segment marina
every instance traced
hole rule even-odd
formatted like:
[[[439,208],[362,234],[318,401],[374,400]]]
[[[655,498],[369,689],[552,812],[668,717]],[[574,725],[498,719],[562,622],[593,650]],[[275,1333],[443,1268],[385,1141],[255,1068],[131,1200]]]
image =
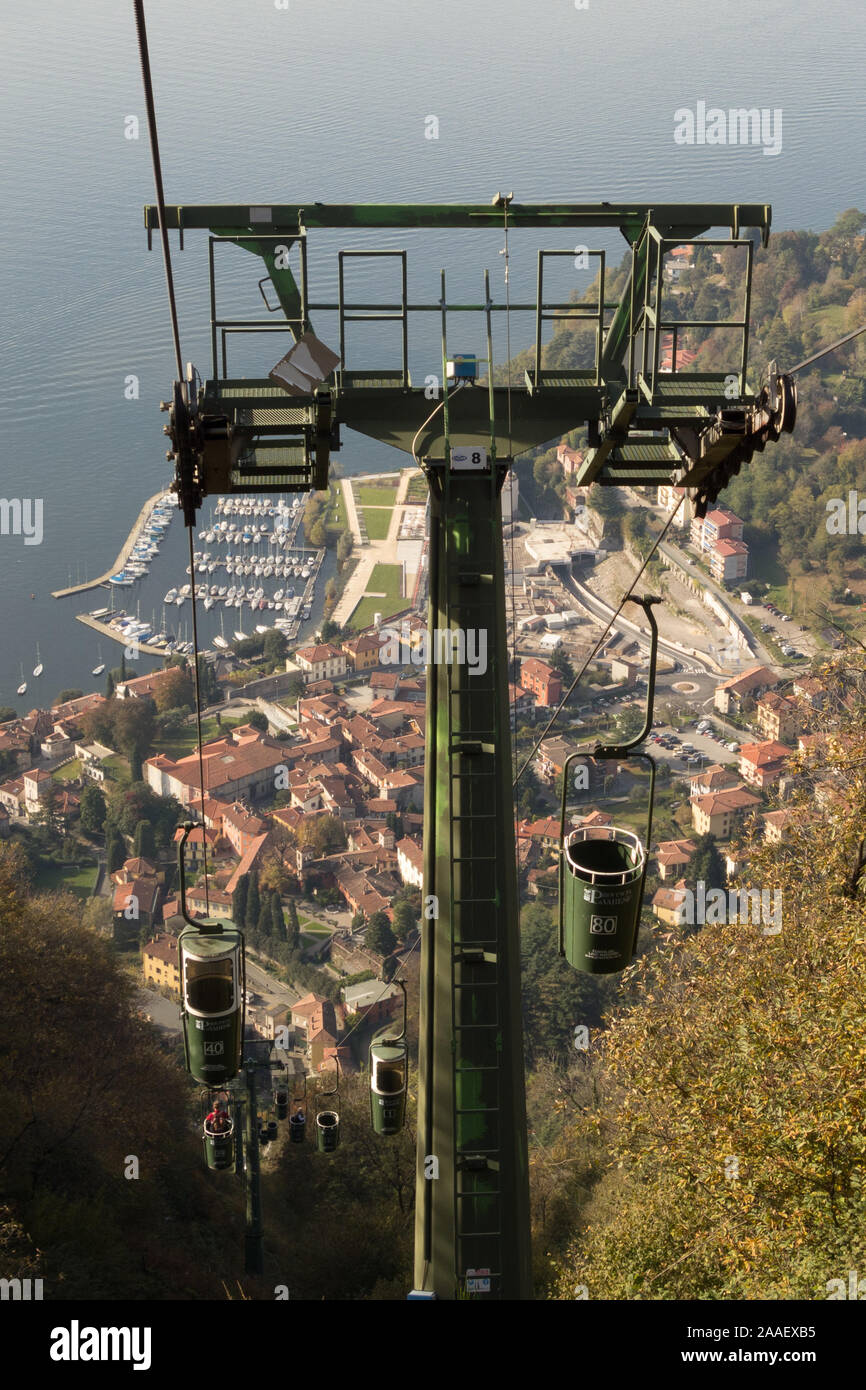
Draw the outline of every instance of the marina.
[[[242,496],[217,497],[212,517],[198,532],[199,541],[212,548],[193,552],[194,577],[200,628],[205,613],[220,615],[220,635],[202,639],[216,650],[229,650],[231,643],[278,628],[292,642],[312,613],[316,583],[327,551],[296,544],[303,517],[301,502]],[[148,573],[175,508],[170,493],[152,498],[139,516],[119,559],[118,568],[106,578],[59,592],[58,597],[103,583],[111,592],[111,604],[77,615],[78,620],[110,639],[149,656],[163,657],[192,648],[183,638],[180,621],[186,602],[191,602],[193,581],[190,564],[186,566],[186,579],[165,589],[162,600],[162,623],[157,625],[155,607],[149,624],[114,607],[117,589],[130,589]],[[230,640],[222,629],[225,610],[233,611]],[[105,669],[100,649],[98,674]]]
[[[111,582],[112,577],[124,572],[124,568],[144,535],[149,519],[157,508],[177,510],[176,501],[173,494],[162,489],[145,502],[112,568],[96,578],[52,591],[52,598],[61,599]]]

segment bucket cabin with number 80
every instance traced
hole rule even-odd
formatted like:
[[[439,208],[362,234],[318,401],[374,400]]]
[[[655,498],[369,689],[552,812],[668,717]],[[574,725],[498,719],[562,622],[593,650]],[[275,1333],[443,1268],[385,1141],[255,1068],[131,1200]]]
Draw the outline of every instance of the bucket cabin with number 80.
[[[528,1167],[520,997],[520,963],[500,490],[515,456],[584,428],[589,445],[575,482],[581,485],[675,485],[691,490],[699,516],[754,453],[795,425],[796,393],[792,377],[771,364],[754,387],[747,373],[750,284],[756,242],[768,243],[771,208],[760,204],[520,204],[504,193],[485,203],[454,205],[298,204],[164,205],[156,153],[158,204],[144,209],[148,240],[159,229],[166,267],[179,374],[165,408],[178,498],[189,528],[203,499],[211,494],[296,492],[327,487],[329,460],[344,426],[405,451],[423,471],[430,491],[429,629],[487,632],[488,664],[483,674],[449,662],[427,667],[424,894],[438,914],[423,926],[420,997],[415,1287],[410,1298],[527,1298],[531,1296]],[[567,842],[560,945],[577,969],[621,969],[631,957],[649,846],[615,837],[607,845]],[[409,302],[406,250],[357,247],[359,235],[388,233],[397,228],[450,228],[456,255],[462,230],[499,229],[505,241],[505,292],[494,298],[485,268],[477,303],[449,303],[444,270],[430,302]],[[666,257],[686,241],[710,261],[732,247],[742,259],[741,298],[731,317],[707,323],[671,317],[664,297]],[[212,363],[207,380],[182,363],[170,271],[169,233],[185,238],[207,231]],[[631,250],[631,267],[620,295],[607,300],[604,251],[585,250],[596,271],[594,300],[563,303],[545,299],[544,277],[552,257],[570,256],[590,228],[618,228]],[[256,320],[217,317],[216,264],[230,246],[260,259],[266,314]],[[494,383],[493,316],[528,313],[535,325],[534,354],[520,379]],[[399,363],[387,369],[347,363],[345,324],[371,319],[399,325]],[[510,302],[507,237],[515,229],[532,230],[544,245],[555,235],[568,245],[539,250],[533,302]],[[388,258],[397,271],[400,292],[387,302],[350,303],[345,294],[345,265],[363,257]],[[355,247],[337,253],[337,301],[310,302],[308,266],[317,231],[351,230]],[[543,366],[542,331],[551,320],[576,322],[595,342],[591,361],[573,371]],[[441,356],[441,393],[431,401],[428,383],[414,386],[409,373],[409,324],[432,314]],[[270,333],[294,343],[280,359],[263,351],[260,375],[242,378],[229,372],[229,345],[247,333]],[[725,330],[734,342],[723,371],[684,371],[683,336]],[[478,341],[449,342],[449,314],[476,315]],[[328,347],[314,334],[315,315],[337,313],[338,341]],[[438,1180],[429,1180],[429,1155],[438,1161]],[[188,951],[192,987],[199,952]],[[608,907],[588,910],[598,895]]]

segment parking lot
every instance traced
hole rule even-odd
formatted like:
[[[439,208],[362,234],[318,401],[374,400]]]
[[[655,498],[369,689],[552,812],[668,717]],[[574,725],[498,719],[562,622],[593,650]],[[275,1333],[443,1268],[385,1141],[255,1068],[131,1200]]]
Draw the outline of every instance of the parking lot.
[[[788,615],[771,603],[763,602],[755,616],[760,618],[760,629],[763,634],[771,636],[780,646],[784,655],[796,660],[801,659],[808,659],[807,651],[802,648],[805,643],[810,652],[815,644],[806,629],[797,623]]]

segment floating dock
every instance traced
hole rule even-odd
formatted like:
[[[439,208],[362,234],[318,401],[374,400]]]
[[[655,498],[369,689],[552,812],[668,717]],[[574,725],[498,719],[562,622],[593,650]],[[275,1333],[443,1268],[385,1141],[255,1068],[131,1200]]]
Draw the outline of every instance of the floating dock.
[[[113,566],[102,575],[91,580],[52,592],[52,597],[59,599],[78,593],[85,592],[91,589],[108,583],[111,576],[120,572],[124,566],[143,529],[145,523],[155,505],[166,492],[167,488],[162,488],[144,504]]]

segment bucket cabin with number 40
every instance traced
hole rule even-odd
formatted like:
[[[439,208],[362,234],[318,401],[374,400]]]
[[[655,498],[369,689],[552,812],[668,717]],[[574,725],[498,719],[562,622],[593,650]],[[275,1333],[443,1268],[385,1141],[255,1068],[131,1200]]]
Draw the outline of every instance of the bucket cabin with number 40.
[[[499,193],[491,202],[465,205],[184,204],[144,210],[148,237],[159,228],[167,258],[169,233],[208,232],[212,364],[204,382],[190,365],[165,402],[179,504],[190,527],[204,498],[212,494],[296,492],[327,487],[329,459],[344,426],[405,451],[424,471],[430,494],[429,630],[487,630],[488,663],[483,673],[449,662],[428,667],[423,893],[437,911],[424,925],[421,966],[415,1284],[411,1298],[524,1298],[531,1297],[527,1152],[520,997],[520,966],[500,489],[514,457],[583,428],[589,445],[576,480],[579,485],[678,485],[691,491],[699,516],[752,455],[795,425],[794,379],[770,363],[759,382],[747,375],[751,270],[757,243],[768,244],[770,208],[759,204],[520,204]],[[648,847],[622,834],[605,848],[570,840],[564,847],[561,948],[578,969],[620,969],[631,957]],[[505,288],[494,298],[486,269],[474,304],[449,302],[444,269],[429,303],[408,301],[406,251],[357,245],[361,234],[389,233],[396,228],[451,228],[457,256],[461,231],[487,228],[505,237]],[[631,249],[631,268],[619,297],[607,300],[604,251],[584,251],[597,272],[594,302],[546,300],[544,278],[552,257],[573,256],[590,228],[618,228]],[[730,317],[710,321],[678,318],[665,271],[672,253],[686,242],[716,276],[720,262],[738,297]],[[239,248],[261,260],[264,315],[253,320],[218,317],[215,275],[218,260]],[[535,327],[534,359],[520,379],[494,384],[494,326],[529,312]],[[337,301],[309,302],[308,259],[317,231],[350,230],[356,246],[337,253]],[[510,302],[507,237],[517,229],[567,244],[539,250],[533,302]],[[347,361],[346,325],[369,319],[397,325],[400,347],[390,367]],[[396,273],[397,290],[389,302],[350,302],[345,293],[345,266],[366,256],[390,262]],[[595,349],[580,370],[543,367],[542,333],[551,320],[587,330]],[[409,378],[409,328],[429,314],[439,339],[439,396]],[[252,378],[231,374],[228,358],[238,334],[275,334],[280,351],[262,351],[262,373]],[[714,363],[724,336],[727,356],[717,371],[689,371],[683,342],[699,343],[712,334]],[[476,315],[474,340],[449,341],[449,314]],[[337,313],[338,341],[326,346],[314,333],[314,315]],[[605,922],[609,937],[599,960],[593,918]],[[605,900],[603,911],[584,911],[594,894]],[[438,1179],[430,1180],[430,1156],[437,1158]]]

